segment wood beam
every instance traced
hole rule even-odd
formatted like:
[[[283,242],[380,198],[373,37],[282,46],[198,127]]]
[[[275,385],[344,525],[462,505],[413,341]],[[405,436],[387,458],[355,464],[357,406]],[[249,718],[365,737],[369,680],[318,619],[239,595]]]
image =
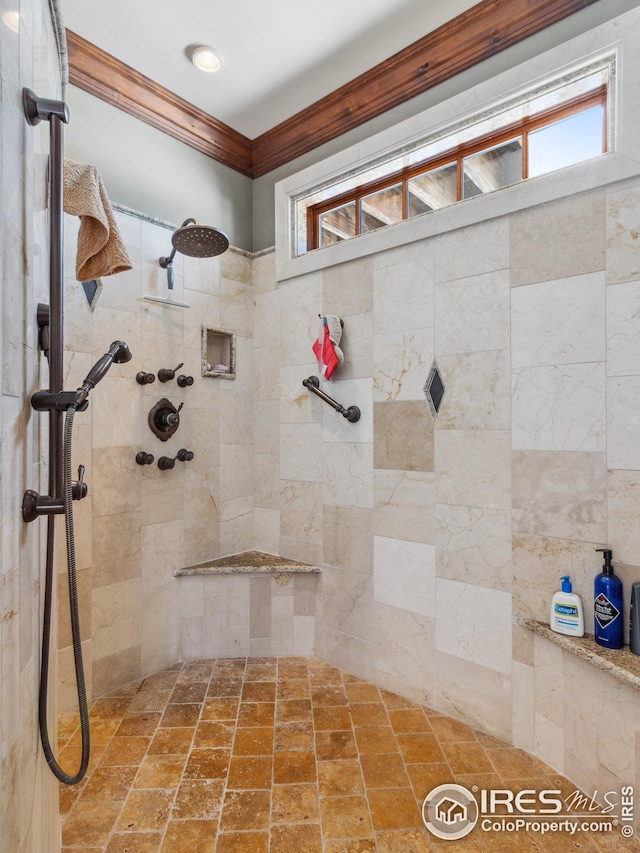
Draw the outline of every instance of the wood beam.
[[[252,177],[252,145],[251,140],[196,107],[67,29],[66,33],[69,58],[69,79],[71,83],[97,97],[245,175]]]
[[[254,155],[253,166],[254,176],[258,177],[373,118],[574,13],[599,0],[484,0],[333,92],[253,140]]]
[[[67,30],[70,82],[245,175],[259,177],[394,107],[599,0],[482,0],[468,10],[252,141],[75,34]]]

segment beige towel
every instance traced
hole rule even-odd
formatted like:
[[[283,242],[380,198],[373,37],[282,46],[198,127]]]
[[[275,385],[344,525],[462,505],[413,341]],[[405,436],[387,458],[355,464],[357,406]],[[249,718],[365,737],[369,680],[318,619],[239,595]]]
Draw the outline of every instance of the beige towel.
[[[80,218],[76,263],[76,276],[79,281],[88,281],[95,278],[106,276],[131,269],[132,265],[126,251],[114,219],[110,203],[99,172],[94,166],[81,164],[70,160],[64,160],[63,208],[65,212]]]

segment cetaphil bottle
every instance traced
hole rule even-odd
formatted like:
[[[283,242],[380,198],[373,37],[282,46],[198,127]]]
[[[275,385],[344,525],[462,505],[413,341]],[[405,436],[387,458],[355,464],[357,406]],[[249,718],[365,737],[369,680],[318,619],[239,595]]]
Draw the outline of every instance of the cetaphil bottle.
[[[572,591],[572,587],[569,576],[561,576],[561,589],[553,595],[550,608],[550,628],[557,633],[580,637],[584,636],[584,620],[582,603],[580,597]]]

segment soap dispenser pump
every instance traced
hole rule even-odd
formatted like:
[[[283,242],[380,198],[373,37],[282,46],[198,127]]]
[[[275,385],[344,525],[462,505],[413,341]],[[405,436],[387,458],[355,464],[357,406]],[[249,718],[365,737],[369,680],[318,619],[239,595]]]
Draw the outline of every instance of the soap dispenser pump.
[[[594,636],[596,643],[604,647],[612,649],[621,649],[623,645],[623,597],[622,582],[614,573],[612,562],[612,553],[611,549],[594,549],[603,553],[604,561],[602,572],[596,575],[594,582]]]
[[[582,603],[580,597],[572,591],[572,587],[569,576],[561,576],[561,590],[556,592],[552,598],[550,610],[550,627],[554,632],[578,637],[584,636],[584,620]]]

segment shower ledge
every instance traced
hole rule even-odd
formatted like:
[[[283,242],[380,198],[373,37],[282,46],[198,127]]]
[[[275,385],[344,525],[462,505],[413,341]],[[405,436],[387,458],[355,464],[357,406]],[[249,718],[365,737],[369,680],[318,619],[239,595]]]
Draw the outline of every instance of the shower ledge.
[[[608,673],[621,682],[635,689],[640,691],[640,657],[632,653],[626,646],[622,649],[607,649],[596,644],[592,636],[586,635],[581,638],[559,634],[551,630],[547,624],[535,620],[519,617],[515,620],[522,627],[530,630],[598,668]]]
[[[173,573],[175,577],[183,577],[199,575],[239,574],[278,574],[317,573],[321,572],[321,567],[298,561],[254,550],[251,550],[199,563],[188,567],[176,569]]]

